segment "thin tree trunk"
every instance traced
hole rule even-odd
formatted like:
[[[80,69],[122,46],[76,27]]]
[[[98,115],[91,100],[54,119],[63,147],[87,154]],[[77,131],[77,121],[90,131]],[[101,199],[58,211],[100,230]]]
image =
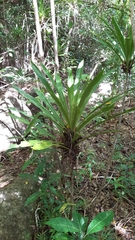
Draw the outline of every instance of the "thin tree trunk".
[[[38,8],[37,0],[33,0],[34,11],[35,15],[35,19],[36,29],[38,42],[39,52],[38,58],[43,62],[44,58],[44,53],[42,41],[41,29],[39,17]]]
[[[7,24],[5,19],[6,19],[5,13],[6,13],[5,1],[3,1],[3,9],[1,10],[3,10],[4,24],[4,31],[6,39],[5,37],[6,41],[5,42],[6,48],[7,50],[8,46],[8,42],[7,33],[8,33]]]
[[[134,0],[130,0],[129,2],[130,4],[130,8],[131,18],[132,32],[133,36],[134,48],[135,50],[135,2],[132,1]]]
[[[58,51],[58,46],[57,39],[56,28],[55,13],[55,9],[54,0],[50,0],[51,12],[52,22],[53,36],[54,51],[55,60],[55,64],[54,71],[55,73],[59,71],[59,66]]]

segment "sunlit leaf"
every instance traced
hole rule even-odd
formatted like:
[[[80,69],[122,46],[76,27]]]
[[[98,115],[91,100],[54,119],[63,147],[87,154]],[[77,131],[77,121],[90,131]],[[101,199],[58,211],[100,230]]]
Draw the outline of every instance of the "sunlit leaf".
[[[114,217],[114,212],[112,211],[105,211],[107,212],[103,212],[96,215],[96,216],[89,225],[87,229],[86,235],[88,235],[94,233],[95,233],[104,229],[104,227],[110,225],[110,224],[112,221]]]
[[[59,217],[57,218],[51,219],[45,223],[55,229],[56,231],[61,232],[67,233],[68,232],[72,233],[74,232],[78,232],[80,231],[74,222],[73,222],[68,219]]]
[[[85,223],[85,219],[81,214],[76,211],[74,211],[73,214],[73,221],[77,226],[80,230],[80,233],[83,232],[84,228],[83,230],[83,227]]]
[[[35,140],[35,144],[34,142],[32,148],[34,150],[41,150],[52,147],[53,145],[52,141],[48,141],[44,140],[43,142],[43,140],[41,141]]]
[[[59,213],[60,211],[60,213],[64,212],[67,207],[67,206],[76,205],[72,203],[64,203],[60,209]]]
[[[30,140],[26,141],[22,141],[18,146],[19,147],[25,148],[26,147],[30,147],[34,150],[41,150],[52,147],[54,145],[52,141],[48,140],[40,140],[42,141],[38,140]]]

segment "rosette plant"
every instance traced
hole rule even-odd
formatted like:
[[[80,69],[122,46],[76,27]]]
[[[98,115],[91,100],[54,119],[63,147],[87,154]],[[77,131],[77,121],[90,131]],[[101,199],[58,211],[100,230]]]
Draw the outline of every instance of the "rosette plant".
[[[90,135],[86,136],[87,130],[84,135],[84,130],[87,125],[101,115],[109,113],[113,107],[115,103],[119,100],[121,96],[115,96],[108,99],[101,104],[97,106],[92,110],[89,108],[85,113],[85,109],[91,96],[95,91],[99,85],[107,75],[104,74],[103,70],[96,75],[93,80],[86,80],[84,84],[81,82],[84,62],[82,61],[79,65],[77,69],[75,79],[70,68],[68,71],[68,76],[66,88],[63,84],[59,74],[56,74],[55,81],[53,77],[44,65],[42,65],[42,71],[32,62],[32,67],[35,73],[43,85],[47,94],[43,91],[36,88],[34,89],[37,95],[36,99],[22,90],[15,86],[14,87],[15,89],[39,109],[39,113],[33,117],[32,121],[29,124],[24,135],[25,136],[30,132],[32,128],[38,126],[37,121],[39,118],[39,116],[43,116],[44,118],[49,120],[49,122],[44,122],[42,126],[42,133],[46,139],[50,138],[48,144],[46,140],[41,142],[35,145],[34,141],[30,141],[21,146],[31,146],[35,149],[38,149],[38,145],[40,149],[46,148],[49,144],[49,147],[54,144],[63,147],[67,151],[73,156],[76,155],[77,143]],[[98,121],[98,126],[100,123]]]
[[[129,25],[125,34],[122,32],[120,27],[116,20],[113,17],[112,19],[111,26],[104,18],[103,21],[106,27],[106,31],[105,33],[106,37],[104,38],[96,34],[97,38],[96,40],[100,42],[117,56],[120,61],[120,64],[122,69],[125,74],[130,74],[134,63],[134,47],[133,40],[132,27],[133,26]]]
[[[84,61],[81,61],[78,67],[76,72],[76,76],[74,77],[71,69],[68,70],[68,75],[67,84],[65,87],[58,73],[54,78],[43,64],[41,65],[42,69],[41,71],[33,62],[32,67],[35,73],[42,84],[46,92],[46,94],[42,90],[35,88],[35,91],[38,97],[34,98],[34,97],[15,86],[15,89],[39,109],[39,113],[35,115],[29,124],[23,136],[27,136],[30,132],[34,134],[35,130],[36,131],[40,132],[40,136],[35,139],[25,141],[20,144],[21,147],[25,147],[30,146],[35,150],[39,150],[43,149],[48,148],[54,145],[62,149],[61,155],[62,159],[59,164],[61,173],[70,173],[73,177],[73,170],[76,162],[76,158],[79,153],[78,143],[84,139],[90,137],[90,129],[89,134],[85,128],[90,122],[93,128],[95,128],[96,123],[95,119],[100,117],[102,115],[107,115],[113,108],[115,103],[119,100],[121,96],[115,96],[110,98],[106,100],[101,104],[97,106],[91,110],[90,105],[86,112],[85,109],[91,96],[106,76],[103,71],[103,70],[96,75],[93,80],[86,80],[84,84],[82,81],[82,77]],[[40,119],[41,115],[44,119],[44,122],[41,123]],[[101,121],[102,122],[98,121],[98,125],[104,121],[101,117]]]
[[[13,87],[31,103],[35,105],[40,110],[37,114],[31,118],[29,123],[25,121],[28,126],[24,134],[24,139],[29,134],[31,135],[26,140],[21,142],[20,147],[30,147],[34,150],[43,150],[52,146],[60,148],[60,155],[58,155],[58,159],[55,159],[59,168],[61,175],[61,182],[63,186],[67,186],[67,176],[69,176],[68,181],[70,185],[71,200],[73,203],[74,175],[74,168],[79,151],[78,143],[91,136],[94,129],[94,134],[101,134],[97,131],[96,133],[96,126],[101,124],[105,121],[122,113],[111,115],[111,111],[116,103],[123,95],[114,96],[107,99],[102,103],[93,107],[87,105],[89,100],[99,85],[107,75],[103,71],[103,70],[96,75],[93,80],[87,80],[83,83],[82,77],[84,61],[81,61],[77,69],[75,78],[70,68],[68,71],[68,77],[66,87],[58,73],[54,78],[44,65],[41,65],[42,69],[41,71],[33,62],[32,67],[35,73],[44,87],[40,89],[35,88],[35,90],[37,97],[35,98],[29,94],[15,86]],[[86,128],[89,124],[89,133]],[[105,115],[105,120],[100,116]],[[21,117],[20,121],[24,121]],[[131,111],[128,110],[124,112]]]

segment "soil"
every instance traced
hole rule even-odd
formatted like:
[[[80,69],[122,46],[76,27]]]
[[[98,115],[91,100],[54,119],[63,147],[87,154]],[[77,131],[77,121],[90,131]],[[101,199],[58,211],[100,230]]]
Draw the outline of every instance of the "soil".
[[[112,157],[112,150],[115,142],[116,132],[116,128],[118,125],[118,119],[107,121],[102,127],[102,132],[107,130],[106,134],[91,131],[91,126],[87,126],[87,134],[88,132],[92,135],[89,139],[80,144],[80,153],[77,162],[76,171],[78,171],[78,177],[76,185],[76,192],[75,201],[85,200],[85,205],[86,213],[84,209],[83,214],[92,214],[93,216],[102,211],[113,210],[115,215],[114,220],[111,225],[112,239],[121,239],[128,240],[135,239],[135,176],[133,184],[129,183],[127,192],[121,185],[115,189],[115,185],[109,183],[106,178],[111,180],[115,179],[118,180],[122,176],[129,177],[129,172],[131,172],[133,177],[135,173],[135,114],[133,112],[123,116],[120,128],[120,132],[118,135],[115,151]],[[17,176],[21,172],[23,164],[30,156],[31,150],[27,148],[25,149],[19,149],[9,153],[2,153],[1,159],[1,163],[5,168],[7,173],[11,172],[13,176]],[[126,102],[128,107],[134,107],[134,97]],[[35,166],[31,165],[27,170],[29,172],[33,172]],[[86,173],[83,178],[79,177],[81,171]],[[124,173],[122,167],[127,167]],[[120,183],[126,184],[122,180]]]

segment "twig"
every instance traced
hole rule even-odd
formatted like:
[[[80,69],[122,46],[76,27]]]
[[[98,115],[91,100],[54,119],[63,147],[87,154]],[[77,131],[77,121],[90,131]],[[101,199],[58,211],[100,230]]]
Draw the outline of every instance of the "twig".
[[[8,129],[10,132],[14,137],[16,140],[16,137],[13,132],[7,124],[5,124],[1,119],[0,122],[1,123],[7,128],[8,128]],[[17,144],[17,141],[16,142]]]

